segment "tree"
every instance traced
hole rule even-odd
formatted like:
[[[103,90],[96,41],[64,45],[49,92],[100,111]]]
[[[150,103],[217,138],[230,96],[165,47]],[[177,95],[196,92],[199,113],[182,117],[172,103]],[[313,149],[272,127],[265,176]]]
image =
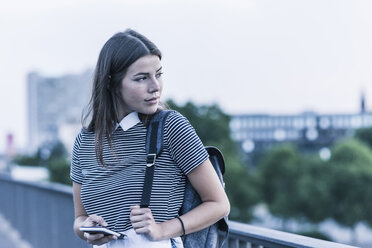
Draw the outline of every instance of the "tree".
[[[25,155],[17,156],[14,160],[14,162],[21,165],[44,166],[48,168],[50,176],[49,180],[53,182],[57,182],[69,185],[71,185],[70,174],[70,165],[68,161],[68,154],[62,142],[59,141],[48,144],[43,145],[45,146],[39,148],[37,152],[33,156]]]
[[[331,199],[329,207],[332,210],[331,215],[337,222],[354,230],[358,222],[367,221],[371,226],[372,222],[370,210],[372,209],[372,153],[368,146],[358,140],[352,139],[345,140],[335,145],[332,150],[332,156],[329,162],[330,171],[329,178],[329,187]],[[356,239],[354,235],[354,242]]]
[[[226,165],[226,172],[224,176],[224,180],[226,185],[226,192],[229,198],[231,206],[230,219],[248,222],[252,217],[252,210],[254,206],[259,200],[259,194],[257,190],[257,181],[254,176],[250,174],[242,165],[242,159],[239,157],[237,144],[231,139],[230,130],[229,128],[230,116],[226,114],[216,105],[209,105],[197,106],[191,102],[187,102],[185,105],[181,106],[170,100],[166,103],[170,108],[178,111],[184,115],[195,129],[202,141],[204,145],[216,146],[221,150],[224,156]]]
[[[230,116],[226,114],[216,105],[209,105],[197,106],[191,102],[187,102],[184,106],[180,106],[171,100],[167,100],[167,105],[172,109],[176,110],[181,113],[189,120],[191,124],[195,129],[198,135],[205,145],[217,146],[224,150],[224,153],[230,153],[234,154],[237,153],[237,146],[230,136],[229,121],[230,123]]]
[[[56,182],[68,185],[71,185],[70,172],[70,164],[68,159],[62,158],[53,158],[55,159],[51,159],[48,163],[48,167],[50,174],[50,176],[49,180],[53,182]]]
[[[41,154],[37,153],[33,155],[18,155],[13,159],[13,163],[20,165],[31,166],[40,166],[41,164],[41,160],[40,155]]]
[[[325,162],[320,159],[318,155],[301,155],[301,162],[299,168],[299,176],[297,182],[297,191],[296,196],[298,203],[297,208],[298,216],[305,218],[308,221],[312,223],[318,223],[326,219],[330,216],[329,205],[331,197],[328,184],[329,178],[329,168]]]
[[[48,158],[46,162],[48,168],[50,173],[50,177],[49,180],[53,182],[56,182],[64,184],[71,185],[70,172],[70,166],[68,153],[63,144],[63,143],[58,141],[53,144],[52,144]]]
[[[57,142],[56,142],[50,147],[52,147],[50,153],[50,157],[51,159],[56,158],[61,158],[65,157],[65,159],[68,155],[68,153],[63,143],[59,141]]]
[[[259,164],[258,169],[258,173],[261,184],[262,196],[264,200],[267,204],[270,212],[275,215],[283,219],[284,221],[294,217],[299,217],[298,212],[298,203],[297,199],[298,191],[298,181],[300,174],[300,158],[294,146],[290,144],[282,144],[276,146],[267,152],[267,153]]]
[[[368,128],[363,128],[357,129],[354,135],[355,138],[365,143],[372,149],[372,127],[366,127]]]
[[[329,169],[326,163],[320,159],[317,154],[302,154],[291,144],[280,144],[269,150],[259,164],[258,170],[260,178],[263,199],[272,214],[282,218],[284,226],[288,219],[295,219],[299,221],[304,221],[316,224],[332,216],[329,209],[330,200],[329,181]]]
[[[366,144],[356,139],[350,139],[338,142],[333,146],[331,159],[327,162],[321,161],[317,156],[300,154],[292,145],[280,145],[269,151],[261,162],[258,168],[264,200],[267,204],[271,213],[284,219],[295,218],[300,220],[304,219],[313,223],[318,223],[328,218],[332,218],[340,224],[350,228],[354,234],[353,242],[356,242],[355,231],[356,224],[364,221],[372,225],[372,200],[372,156],[372,152]]]
[[[249,173],[246,169],[241,166],[240,168],[228,168],[224,177],[224,180],[226,184],[226,192],[228,196],[230,202],[231,208],[229,219],[244,222],[248,222],[252,219],[253,215],[253,209],[255,205],[259,202],[260,198],[258,187],[259,187],[257,177],[254,175]]]

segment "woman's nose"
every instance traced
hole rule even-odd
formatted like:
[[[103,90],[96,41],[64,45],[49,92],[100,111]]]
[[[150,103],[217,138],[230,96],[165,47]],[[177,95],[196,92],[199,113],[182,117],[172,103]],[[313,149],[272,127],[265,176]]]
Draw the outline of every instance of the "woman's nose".
[[[160,83],[158,79],[154,78],[153,78],[150,83],[149,90],[151,92],[155,92],[160,90]]]

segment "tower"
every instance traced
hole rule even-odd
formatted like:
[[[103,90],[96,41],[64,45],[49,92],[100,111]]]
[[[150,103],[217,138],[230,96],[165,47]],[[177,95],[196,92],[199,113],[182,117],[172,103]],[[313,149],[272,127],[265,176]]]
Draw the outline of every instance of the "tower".
[[[360,105],[360,109],[361,113],[365,113],[366,111],[366,107],[365,92],[363,91],[361,92]]]

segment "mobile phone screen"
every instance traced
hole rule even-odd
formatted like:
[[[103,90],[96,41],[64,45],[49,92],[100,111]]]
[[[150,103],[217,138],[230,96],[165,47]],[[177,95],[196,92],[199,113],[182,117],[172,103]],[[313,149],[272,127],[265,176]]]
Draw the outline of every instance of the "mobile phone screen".
[[[105,227],[97,226],[93,227],[79,227],[80,231],[86,232],[92,234],[99,234],[109,235],[113,235],[119,238],[120,239],[124,238],[125,235],[111,230]]]

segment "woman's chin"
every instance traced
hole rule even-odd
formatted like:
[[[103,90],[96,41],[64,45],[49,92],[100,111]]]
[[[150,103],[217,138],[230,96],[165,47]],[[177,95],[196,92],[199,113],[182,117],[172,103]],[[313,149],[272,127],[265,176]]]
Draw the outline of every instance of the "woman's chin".
[[[155,107],[143,109],[143,110],[139,112],[146,115],[150,115],[155,114],[158,109],[158,105]]]

